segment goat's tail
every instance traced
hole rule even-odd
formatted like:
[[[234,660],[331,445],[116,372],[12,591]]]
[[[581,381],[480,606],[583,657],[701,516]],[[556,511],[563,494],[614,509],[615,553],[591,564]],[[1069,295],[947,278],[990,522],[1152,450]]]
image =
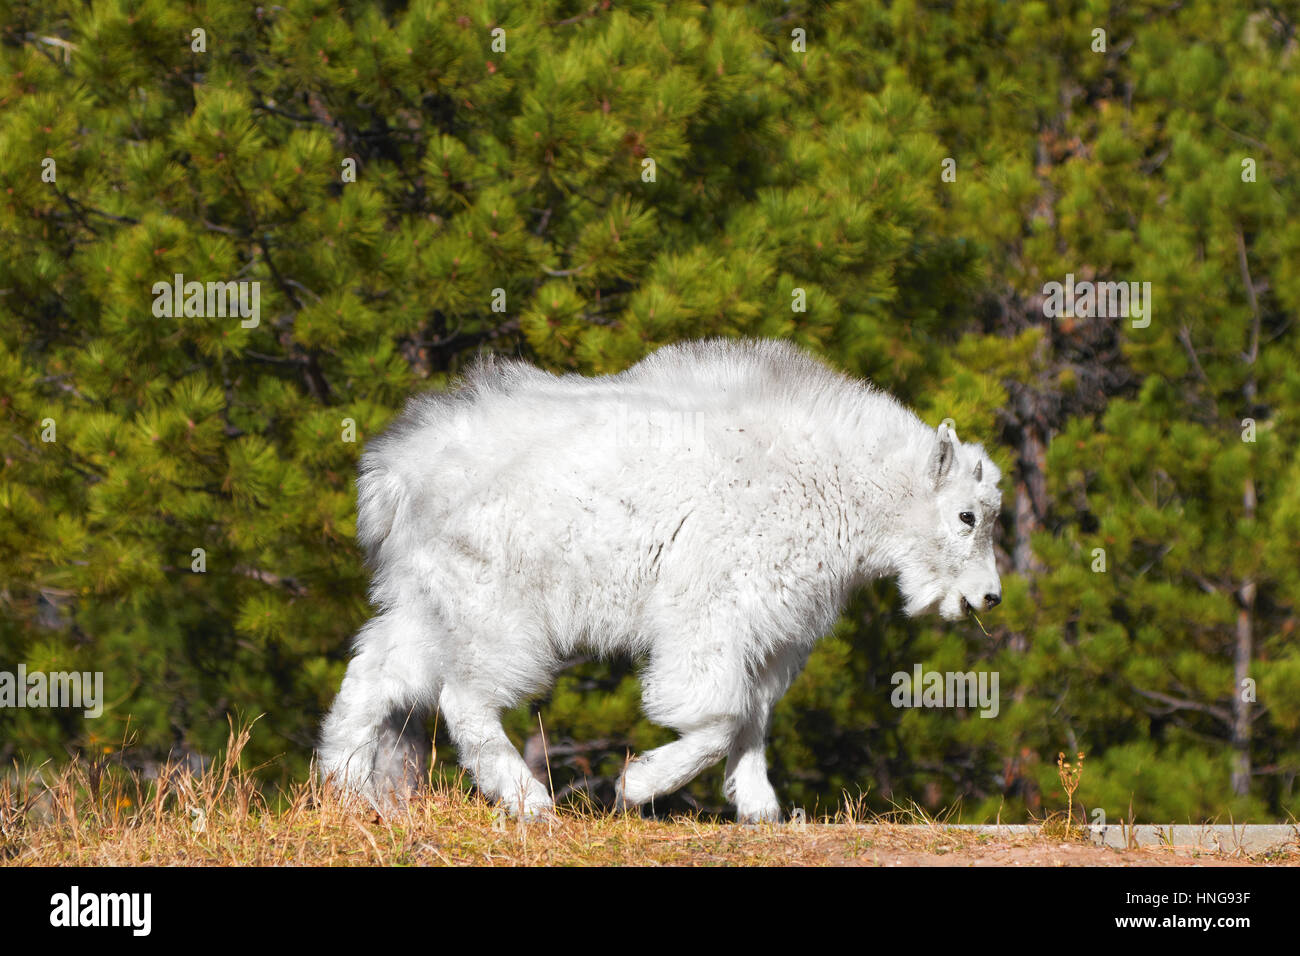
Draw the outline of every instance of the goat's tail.
[[[371,451],[362,456],[357,486],[358,504],[357,538],[372,566],[378,563],[380,550],[397,523],[400,513],[408,501],[408,490],[405,482],[399,474],[391,469]]]

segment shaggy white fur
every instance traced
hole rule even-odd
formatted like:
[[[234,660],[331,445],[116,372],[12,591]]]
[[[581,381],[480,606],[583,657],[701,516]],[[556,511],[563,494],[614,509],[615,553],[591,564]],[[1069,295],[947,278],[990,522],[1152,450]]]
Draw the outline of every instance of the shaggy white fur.
[[[383,806],[417,781],[428,752],[425,719],[436,706],[478,788],[517,814],[545,813],[552,801],[503,731],[500,712],[549,687],[562,662],[577,653],[644,655],[643,702],[648,718],[679,733],[679,739],[629,762],[618,789],[621,803],[636,806],[679,788],[712,764],[726,757],[726,793],[743,820],[780,819],[779,805],[766,771],[765,738],[771,709],[801,669],[814,642],[829,631],[853,589],[874,578],[896,574],[908,614],[938,612],[950,620],[1001,600],[992,539],[1000,508],[999,471],[979,445],[963,445],[949,426],[931,429],[891,397],[831,370],[790,344],[773,341],[704,341],[664,347],[622,374],[603,377],[555,376],[518,361],[482,360],[455,391],[417,396],[388,431],[370,444],[360,463],[358,536],[374,569],[372,598],[380,612],[362,628],[339,695],[325,722],[320,750],[321,771]]]

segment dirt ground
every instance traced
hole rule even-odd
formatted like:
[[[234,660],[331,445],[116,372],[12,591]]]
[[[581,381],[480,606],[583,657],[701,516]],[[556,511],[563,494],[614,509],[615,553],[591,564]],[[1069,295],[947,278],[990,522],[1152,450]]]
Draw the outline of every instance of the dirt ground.
[[[1219,852],[1185,846],[1132,848],[1125,850],[1038,837],[1015,840],[995,838],[971,842],[965,836],[948,842],[940,834],[923,847],[917,847],[913,838],[886,834],[877,838],[863,837],[866,846],[856,850],[850,838],[840,860],[824,859],[825,864],[893,866],[952,866],[969,867],[1038,866],[1153,867],[1184,866],[1252,866],[1279,865],[1300,866],[1300,851],[1257,856]],[[828,846],[827,857],[835,855]]]
[[[883,818],[848,804],[827,821],[747,826],[693,815],[654,819],[581,807],[563,807],[547,819],[526,824],[513,821],[485,801],[457,786],[444,785],[421,792],[392,813],[381,817],[361,800],[320,786],[313,776],[271,804],[251,773],[241,768],[237,757],[248,735],[246,730],[233,743],[225,763],[196,776],[183,767],[152,782],[126,771],[91,777],[86,767],[76,762],[39,780],[0,778],[0,866],[224,866],[881,866],[968,866],[1075,867],[1300,865],[1300,844],[1258,855],[1167,845],[1125,849],[1095,846],[1079,824],[1066,829],[1063,814],[1031,829],[990,832],[952,827],[918,812]]]
[[[790,828],[721,828],[710,831],[711,840],[699,833],[684,846],[665,833],[659,841],[648,835],[641,851],[648,857],[664,856],[674,864],[709,864],[762,863],[769,865],[894,866],[1160,867],[1171,866],[1300,866],[1300,846],[1269,854],[1251,855],[1186,846],[1167,846],[1120,849],[1092,845],[1081,840],[1030,834],[1003,837],[948,829],[941,825],[911,826],[884,823],[858,825],[810,826],[801,832]]]

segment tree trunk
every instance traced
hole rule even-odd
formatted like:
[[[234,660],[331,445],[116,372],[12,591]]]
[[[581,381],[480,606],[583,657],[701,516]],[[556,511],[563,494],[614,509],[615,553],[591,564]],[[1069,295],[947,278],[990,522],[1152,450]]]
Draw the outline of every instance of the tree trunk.
[[[1234,684],[1232,696],[1232,723],[1231,734],[1233,753],[1231,784],[1234,793],[1242,797],[1249,793],[1252,769],[1250,754],[1251,732],[1251,714],[1250,701],[1246,699],[1245,687],[1253,654],[1253,611],[1256,595],[1256,582],[1246,579],[1237,592],[1240,604],[1237,621],[1234,649]],[[1248,302],[1252,312],[1252,322],[1247,350],[1243,356],[1249,371],[1243,389],[1244,408],[1247,415],[1253,415],[1257,388],[1253,367],[1258,360],[1261,321],[1255,286],[1250,273],[1244,234],[1239,227],[1236,235],[1239,263]],[[1243,512],[1248,521],[1256,517],[1257,497],[1253,476],[1247,475],[1243,490]]]
[[[1249,793],[1252,768],[1250,753],[1252,714],[1245,687],[1253,654],[1253,607],[1257,588],[1253,581],[1245,581],[1238,592],[1241,607],[1238,612],[1234,650],[1234,682],[1232,700],[1232,721],[1231,736],[1233,752],[1231,785],[1234,793],[1242,797]],[[1253,480],[1247,477],[1244,496],[1247,516],[1253,517],[1255,510],[1255,492]]]

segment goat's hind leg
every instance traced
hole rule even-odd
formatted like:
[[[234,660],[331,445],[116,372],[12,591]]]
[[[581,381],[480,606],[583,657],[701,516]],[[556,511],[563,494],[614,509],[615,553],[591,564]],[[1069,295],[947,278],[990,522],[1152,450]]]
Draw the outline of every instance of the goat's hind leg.
[[[547,789],[535,777],[505,732],[500,718],[501,708],[489,694],[469,683],[458,685],[449,682],[441,691],[439,711],[457,748],[461,765],[471,772],[479,789],[488,799],[497,801],[510,815],[528,820],[544,818],[553,813],[553,803]]]
[[[391,609],[370,620],[357,635],[355,656],[350,662],[340,691],[324,723],[319,751],[320,772],[339,786],[360,793],[381,810],[389,809],[416,789],[426,773],[431,746],[424,723],[437,696],[439,680],[434,663],[434,649],[422,615]]]

